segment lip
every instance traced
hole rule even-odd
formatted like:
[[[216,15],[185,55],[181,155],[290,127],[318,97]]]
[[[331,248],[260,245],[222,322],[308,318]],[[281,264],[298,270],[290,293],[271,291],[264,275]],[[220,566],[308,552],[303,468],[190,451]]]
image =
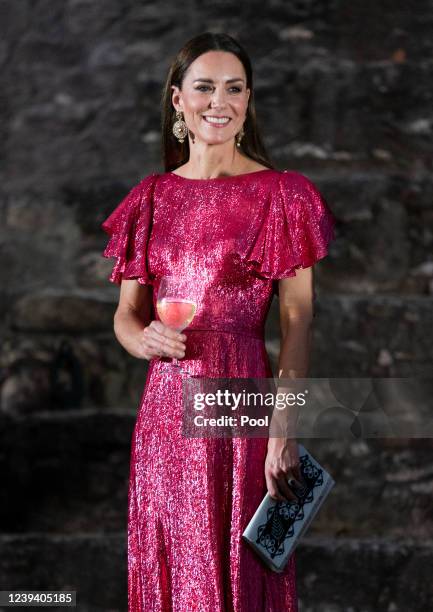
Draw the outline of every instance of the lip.
[[[228,121],[225,123],[219,124],[208,122],[206,120],[207,125],[211,125],[212,127],[221,128],[225,127],[230,123],[231,119],[231,117],[223,116],[216,116],[212,115],[206,116],[204,114],[203,119],[204,121],[206,117],[224,118],[228,118]]]

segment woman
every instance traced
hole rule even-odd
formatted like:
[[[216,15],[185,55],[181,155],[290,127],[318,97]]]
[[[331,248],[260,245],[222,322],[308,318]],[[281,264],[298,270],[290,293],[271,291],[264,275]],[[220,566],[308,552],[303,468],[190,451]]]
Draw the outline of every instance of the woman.
[[[296,438],[187,438],[182,436],[182,376],[167,371],[172,357],[178,357],[190,375],[215,378],[261,378],[273,376],[264,342],[264,326],[274,291],[279,295],[282,337],[279,364],[279,377],[306,377],[313,310],[313,263],[325,256],[333,233],[334,217],[311,180],[296,172],[274,170],[267,157],[256,123],[250,62],[243,48],[229,35],[205,33],[190,40],[178,54],[169,71],[163,97],[163,142],[165,173],[149,175],[136,185],[101,226],[111,237],[103,256],[116,258],[110,280],[122,286],[113,326],[118,340],[131,355],[150,362],[133,436],[130,472],[128,527],[128,598],[130,611],[293,612],[297,610],[294,554],[282,575],[269,570],[240,537],[267,490],[275,500],[293,497],[286,481],[289,475],[299,479]],[[180,334],[166,327],[156,316],[156,297],[161,277],[168,273],[199,276],[200,305],[191,324]]]

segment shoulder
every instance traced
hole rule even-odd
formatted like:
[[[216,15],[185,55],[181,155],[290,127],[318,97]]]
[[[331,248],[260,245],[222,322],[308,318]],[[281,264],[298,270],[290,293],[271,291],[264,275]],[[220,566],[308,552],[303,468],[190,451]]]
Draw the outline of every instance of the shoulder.
[[[298,196],[297,199],[315,201],[313,202],[323,201],[323,196],[315,182],[307,176],[298,171],[287,169],[279,171],[278,184],[280,189],[284,194],[292,196]]]
[[[156,171],[145,176],[135,184],[131,187],[126,197],[131,203],[133,202],[137,205],[146,201],[153,191],[157,179],[159,175]]]
[[[298,171],[293,170],[289,169],[283,169],[285,170],[278,171],[280,175],[280,180],[286,184],[291,185],[298,186],[302,188],[316,188],[315,184],[310,178]]]
[[[155,183],[160,174],[156,172],[153,172],[147,175],[146,175],[139,181],[135,187],[136,188],[140,188],[142,189],[152,185]]]
[[[159,175],[155,172],[147,175],[132,186],[124,197],[117,209],[114,210],[119,211],[137,214],[142,207],[146,208],[150,200],[156,180]]]
[[[155,181],[159,174],[155,172],[141,178],[138,182],[129,187],[126,197],[127,198],[135,197],[141,194],[143,190],[147,187],[151,186]]]
[[[333,217],[333,213],[331,208],[328,203],[327,199],[321,192],[313,180],[304,174],[295,170],[286,169],[277,171],[278,175],[271,191],[271,204],[278,210],[283,209],[288,216],[292,219],[296,219],[305,222],[309,220]]]
[[[303,186],[314,185],[311,179],[310,179],[305,175],[298,171],[290,169],[284,169],[272,168],[261,166],[258,170],[262,169],[270,171],[270,176],[280,183],[290,184]]]

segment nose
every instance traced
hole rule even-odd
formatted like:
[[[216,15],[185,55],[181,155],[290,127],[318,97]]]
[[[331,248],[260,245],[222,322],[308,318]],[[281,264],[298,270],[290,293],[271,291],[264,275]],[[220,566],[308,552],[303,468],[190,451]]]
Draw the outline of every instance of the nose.
[[[220,88],[216,87],[211,97],[211,105],[214,109],[215,108],[225,107],[226,103],[226,99],[225,98],[226,94],[224,90],[224,88]]]

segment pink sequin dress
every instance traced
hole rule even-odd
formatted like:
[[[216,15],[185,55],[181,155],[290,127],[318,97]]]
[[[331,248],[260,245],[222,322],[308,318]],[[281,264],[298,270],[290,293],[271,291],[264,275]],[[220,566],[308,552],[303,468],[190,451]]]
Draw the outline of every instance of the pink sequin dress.
[[[274,292],[278,292],[278,279],[296,275],[296,268],[310,266],[327,254],[328,244],[334,237],[334,216],[312,181],[296,171],[267,169],[241,175],[208,179],[188,179],[170,172],[150,174],[134,187],[101,226],[111,237],[102,255],[116,258],[109,281],[120,284],[122,277],[153,286],[153,315],[156,319],[156,296],[161,275],[201,273],[198,308],[194,319],[186,331],[186,355],[181,361],[192,375],[217,378],[250,378],[273,377],[264,341],[264,325]],[[182,378],[164,375],[170,358],[151,359],[132,438],[128,510],[128,608],[130,612],[292,612],[298,611],[294,553],[282,575],[269,570],[240,536],[267,491],[264,473],[267,438],[182,438]]]

